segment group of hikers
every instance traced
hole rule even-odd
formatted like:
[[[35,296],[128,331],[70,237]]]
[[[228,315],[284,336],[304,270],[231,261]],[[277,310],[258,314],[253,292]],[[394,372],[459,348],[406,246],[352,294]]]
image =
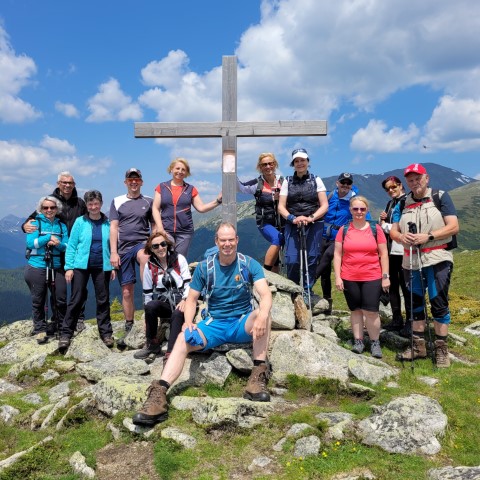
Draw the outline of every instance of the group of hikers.
[[[435,333],[434,351],[437,367],[450,366],[447,338],[450,319],[448,291],[453,264],[451,248],[459,229],[455,208],[447,192],[430,189],[428,172],[420,163],[405,167],[404,177],[409,194],[398,177],[390,176],[383,180],[382,187],[390,198],[378,221],[372,221],[367,198],[360,195],[351,174],[345,171],[339,175],[334,189],[328,193],[321,178],[310,172],[310,159],[306,149],[298,148],[291,153],[292,176],[277,175],[278,163],[273,153],[262,153],[257,160],[258,177],[246,182],[237,181],[238,191],[254,195],[257,228],[269,244],[263,264],[237,251],[239,239],[235,227],[229,223],[220,223],[215,232],[215,248],[209,249],[191,277],[187,257],[194,230],[191,206],[199,212],[207,212],[222,204],[221,192],[212,202],[204,203],[195,187],[184,181],[190,174],[189,163],[183,158],[174,158],[167,170],[172,178],[157,185],[153,198],[141,194],[142,172],[132,167],[125,174],[126,194],[113,198],[108,217],[102,213],[103,195],[97,190],[86,191],[83,201],[78,197],[73,176],[68,172],[60,172],[55,192],[40,199],[36,210],[22,226],[27,235],[27,264],[24,276],[32,295],[33,334],[41,345],[58,329],[60,353],[68,349],[75,332],[83,329],[88,279],[92,278],[95,292],[97,325],[102,342],[111,349],[114,345],[109,304],[109,282],[117,276],[121,286],[126,334],[132,329],[134,314],[134,287],[138,263],[144,296],[146,345],[134,354],[135,358],[151,361],[163,353],[163,369],[160,380],[152,381],[143,407],[132,419],[137,425],[154,425],[168,417],[167,390],[181,373],[187,355],[193,351],[209,350],[224,343],[253,343],[253,366],[243,397],[253,401],[269,401],[267,353],[270,332],[272,296],[263,269],[276,272],[284,265],[287,277],[301,286],[305,302],[310,309],[321,299],[312,289],[319,278],[323,296],[328,302],[328,314],[332,309],[332,263],[336,289],[343,292],[351,315],[354,354],[364,353],[364,329],[369,333],[371,356],[381,359],[379,302],[391,303],[393,320],[383,328],[411,338],[410,346],[398,356],[399,360],[411,361],[427,356],[425,337],[427,315],[425,297],[428,290]],[[171,322],[166,352],[158,338],[158,318]],[[206,304],[199,322],[195,320],[200,299]],[[48,290],[50,290],[53,323],[48,317]],[[67,284],[71,284],[70,298],[67,303]],[[402,295],[404,300],[405,318],[402,312]],[[252,288],[259,294],[253,299]]]

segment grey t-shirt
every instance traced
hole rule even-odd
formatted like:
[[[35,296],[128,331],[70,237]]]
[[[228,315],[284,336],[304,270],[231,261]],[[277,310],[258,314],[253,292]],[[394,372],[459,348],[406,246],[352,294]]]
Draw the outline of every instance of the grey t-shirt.
[[[110,221],[118,221],[119,226],[118,251],[119,255],[125,254],[132,248],[140,243],[145,243],[150,233],[150,225],[153,221],[152,210],[153,198],[141,195],[136,198],[129,198],[126,194],[114,198],[111,204],[109,217]]]

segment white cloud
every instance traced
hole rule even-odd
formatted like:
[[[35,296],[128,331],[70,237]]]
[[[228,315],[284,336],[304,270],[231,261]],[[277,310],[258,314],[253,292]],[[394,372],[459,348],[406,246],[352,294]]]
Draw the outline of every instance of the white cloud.
[[[353,135],[350,147],[355,151],[378,152],[389,153],[416,150],[418,149],[419,129],[412,123],[406,131],[396,127],[387,130],[388,128],[385,122],[378,120],[371,120],[365,128],[361,128]]]
[[[0,120],[4,123],[22,123],[34,120],[42,115],[33,106],[19,97],[20,91],[26,86],[32,82],[31,78],[36,72],[36,66],[33,60],[25,55],[16,55],[10,44],[8,35],[0,24]]]
[[[425,133],[422,143],[428,145],[429,149],[438,150],[451,150],[457,152],[463,152],[473,150],[478,150],[480,147],[480,99],[466,98],[456,98],[448,95],[441,98],[430,119],[426,124]]]
[[[55,109],[67,117],[72,118],[78,118],[80,115],[78,110],[73,104],[60,102],[61,101],[57,101],[55,104]]]
[[[135,120],[141,119],[142,113],[140,106],[136,102],[132,102],[132,98],[124,93],[121,88],[119,83],[116,79],[112,78],[99,86],[99,92],[88,100],[88,108],[91,113],[87,118],[87,122],[102,122],[118,120],[120,121]]]
[[[56,138],[45,135],[40,145],[46,149],[56,152],[68,154],[73,154],[76,150],[75,146],[71,144],[66,140]]]

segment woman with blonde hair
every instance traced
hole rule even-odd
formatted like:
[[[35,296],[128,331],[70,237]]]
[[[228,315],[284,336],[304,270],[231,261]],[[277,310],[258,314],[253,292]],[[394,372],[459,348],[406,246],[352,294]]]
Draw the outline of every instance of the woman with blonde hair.
[[[256,169],[260,172],[260,176],[251,180],[244,182],[237,179],[237,187],[240,192],[254,195],[256,202],[255,207],[256,223],[257,227],[262,235],[270,244],[265,255],[264,263],[263,267],[267,270],[278,272],[279,268],[279,256],[280,250],[284,243],[284,239],[283,230],[285,223],[284,219],[278,214],[278,208],[279,194],[284,178],[276,174],[278,163],[274,154],[270,152],[260,154],[258,160]]]
[[[369,208],[368,200],[362,196],[353,196],[350,201],[350,209],[352,216],[352,222],[340,228],[335,240],[334,267],[336,288],[344,293],[347,304],[351,312],[351,323],[354,340],[353,353],[362,354],[364,350],[363,333],[365,324],[371,344],[371,355],[376,358],[383,358],[379,340],[380,328],[379,306],[382,290],[386,292],[390,286],[388,253],[386,239],[382,229],[378,224],[372,224],[365,219]]]
[[[186,159],[177,156],[170,164],[166,171],[172,176],[171,180],[160,183],[155,189],[152,213],[158,232],[165,236],[170,235],[174,240],[177,252],[187,257],[188,251],[194,232],[194,228],[191,209],[192,205],[198,212],[203,213],[210,211],[222,203],[222,194],[220,193],[215,200],[205,203],[201,199],[197,189],[184,181],[190,174],[190,167]]]

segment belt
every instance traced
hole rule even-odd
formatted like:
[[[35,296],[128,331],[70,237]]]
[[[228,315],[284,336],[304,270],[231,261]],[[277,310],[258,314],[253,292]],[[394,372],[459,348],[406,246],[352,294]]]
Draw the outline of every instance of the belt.
[[[420,249],[420,252],[425,253],[427,253],[434,250],[443,249],[447,248],[447,244],[443,244],[437,246]],[[409,249],[404,249],[404,254],[408,256],[409,256]]]

